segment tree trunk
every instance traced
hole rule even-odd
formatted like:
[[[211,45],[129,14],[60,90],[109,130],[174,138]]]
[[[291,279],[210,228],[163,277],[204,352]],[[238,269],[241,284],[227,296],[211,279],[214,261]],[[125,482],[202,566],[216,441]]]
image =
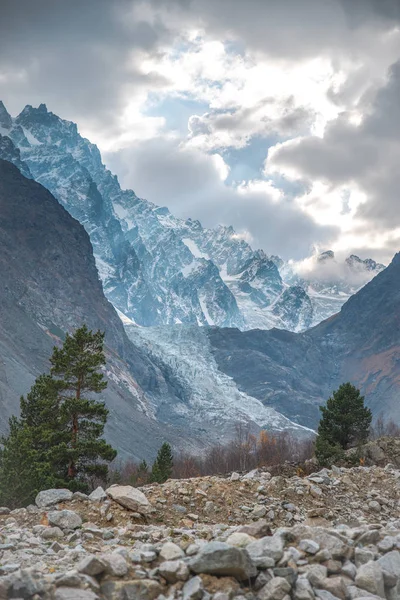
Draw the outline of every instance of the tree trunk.
[[[75,449],[77,444],[79,427],[78,419],[78,415],[76,413],[72,415],[72,448]],[[72,479],[76,478],[76,466],[73,459],[71,459],[69,464],[68,471],[68,477]],[[81,393],[81,381],[79,378],[76,391],[76,399],[79,400]]]

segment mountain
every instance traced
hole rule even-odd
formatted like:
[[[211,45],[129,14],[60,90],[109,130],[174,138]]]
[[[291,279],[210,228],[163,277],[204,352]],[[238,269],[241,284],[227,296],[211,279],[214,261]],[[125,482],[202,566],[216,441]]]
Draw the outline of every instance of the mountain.
[[[352,286],[346,281],[327,281],[325,286],[298,275],[297,271],[278,257],[269,257],[261,250],[254,251],[229,225],[206,230],[198,221],[177,219],[168,210],[138,197],[132,190],[122,190],[116,177],[103,165],[98,148],[79,134],[76,124],[59,118],[42,104],[36,109],[28,104],[16,118],[12,118],[0,101],[0,157],[13,162],[27,177],[31,177],[46,187],[67,211],[83,225],[90,237],[106,296],[120,312],[140,326],[158,326],[178,324],[235,327],[243,329],[280,327],[295,331],[303,330],[337,311],[348,297],[377,273],[381,266],[361,263],[348,267],[349,282],[357,272],[356,283]],[[362,284],[357,277],[362,270]]]
[[[43,185],[25,177],[12,163],[0,159],[0,350],[0,399],[1,433],[6,431],[8,416],[17,412],[19,395],[27,393],[36,376],[49,369],[49,358],[54,344],[59,344],[67,331],[71,331],[85,322],[92,329],[100,329],[106,332],[106,376],[110,384],[103,394],[110,413],[106,431],[107,438],[118,448],[120,456],[152,459],[163,441],[168,440],[175,448],[198,452],[207,445],[226,442],[231,438],[238,423],[248,424],[255,433],[262,427],[273,430],[290,430],[306,434],[304,429],[245,393],[239,391],[231,378],[220,372],[212,355],[205,328],[193,327],[198,333],[196,342],[186,341],[183,330],[180,344],[187,352],[186,362],[165,357],[157,349],[158,330],[127,325],[129,339],[115,309],[104,295],[89,237],[82,225],[68,213]],[[195,359],[200,350],[208,353],[206,362]],[[142,332],[154,332],[155,343],[151,343]]]
[[[340,312],[313,328],[303,333],[295,333],[279,330],[242,332],[237,329],[211,329],[207,332],[214,357],[221,371],[233,378],[240,390],[259,399],[267,406],[276,408],[287,417],[310,427],[315,427],[319,419],[318,405],[322,402],[344,381],[350,381],[361,388],[375,416],[382,413],[386,419],[400,420],[400,345],[399,341],[400,321],[400,252],[394,258],[391,264],[344,304]]]

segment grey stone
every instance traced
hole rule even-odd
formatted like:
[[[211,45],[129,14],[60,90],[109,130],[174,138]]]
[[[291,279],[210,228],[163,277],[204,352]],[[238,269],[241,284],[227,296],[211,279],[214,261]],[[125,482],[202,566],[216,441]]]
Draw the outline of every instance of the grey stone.
[[[258,539],[266,536],[271,535],[270,525],[268,523],[265,519],[261,519],[253,523],[243,526],[239,528],[238,533],[244,533],[248,535]]]
[[[158,568],[159,574],[170,583],[175,583],[178,581],[186,581],[189,577],[189,570],[187,566],[183,560],[172,560],[170,561],[166,561],[160,564]]]
[[[169,560],[173,560],[184,557],[184,552],[178,545],[172,542],[166,542],[162,547],[160,553],[160,557],[164,560],[168,561]]]
[[[79,572],[84,573],[91,576],[95,576],[105,572],[106,568],[106,563],[95,555],[91,555],[86,557],[79,563],[77,568]]]
[[[384,584],[382,568],[378,562],[372,561],[362,565],[357,569],[357,574],[355,578],[355,583],[360,588],[384,598]]]
[[[257,570],[246,550],[236,548],[222,542],[210,542],[201,548],[200,552],[188,563],[191,570],[198,574],[203,573],[224,576],[232,576],[239,580],[244,580],[253,577],[257,574]]]
[[[101,587],[101,591],[106,600],[155,600],[162,593],[163,589],[157,581],[146,579],[136,579],[138,580],[122,581],[109,581],[104,583]]]
[[[293,600],[314,600],[315,596],[311,585],[308,579],[302,578],[298,578],[295,584],[293,591]]]
[[[106,572],[112,576],[121,577],[125,576],[128,572],[128,564],[124,557],[118,552],[114,552],[109,554],[101,554],[101,560],[106,566]]]
[[[299,545],[299,549],[307,553],[308,554],[314,555],[319,551],[320,547],[318,543],[312,540],[306,539],[304,539],[300,541]]]
[[[397,580],[400,580],[400,552],[396,550],[387,553],[383,556],[379,558],[377,562],[378,562],[381,567],[383,571],[384,579],[387,572],[389,574]]]
[[[388,552],[394,548],[396,544],[396,540],[394,537],[390,536],[385,536],[377,545],[379,551],[382,552]]]
[[[40,534],[43,539],[60,539],[64,537],[64,534],[62,530],[58,527],[47,527],[42,530],[41,534]]]
[[[57,586],[68,587],[78,587],[81,583],[81,579],[77,571],[67,571],[66,573],[62,573],[56,576],[55,582]]]
[[[57,600],[99,600],[99,596],[94,592],[90,590],[79,589],[75,587],[58,587],[55,593],[54,599]]]
[[[45,508],[53,505],[63,501],[71,501],[73,494],[70,490],[64,489],[50,489],[39,492],[35,500],[36,505],[40,508]]]
[[[265,516],[267,511],[266,507],[263,505],[255,505],[252,511],[252,515],[253,515],[258,518],[261,518]]]
[[[62,510],[60,511],[52,511],[48,513],[48,518],[51,525],[59,527],[62,529],[76,529],[82,526],[82,519],[78,514],[73,511],[67,510]]]
[[[140,514],[147,514],[150,508],[150,504],[147,498],[139,489],[128,486],[113,485],[106,490],[106,494],[111,498],[126,508],[139,513]]]
[[[291,586],[286,579],[279,577],[275,577],[262,588],[258,593],[258,598],[261,600],[283,600],[289,594],[291,590]]]
[[[89,496],[88,495],[89,500],[97,502],[101,502],[107,499],[107,495],[103,488],[99,485],[94,491],[93,490]]]
[[[256,541],[255,538],[245,533],[240,532],[236,531],[229,536],[226,541],[229,544],[236,547],[246,547],[251,543],[255,541]]]
[[[336,596],[335,596],[330,592],[326,590],[322,590],[319,589],[315,590],[315,597],[319,600],[341,600]]]
[[[375,559],[375,555],[373,551],[362,548],[356,548],[355,551],[355,564],[357,568],[363,564],[365,564]]]
[[[201,578],[197,576],[195,576],[185,583],[182,592],[183,596],[183,600],[200,600],[203,596],[204,592],[203,585]]]
[[[275,563],[279,561],[282,558],[284,550],[284,544],[281,536],[276,534],[273,536],[268,536],[260,539],[248,545],[246,549],[254,563],[257,567],[267,568],[271,566],[271,560]]]

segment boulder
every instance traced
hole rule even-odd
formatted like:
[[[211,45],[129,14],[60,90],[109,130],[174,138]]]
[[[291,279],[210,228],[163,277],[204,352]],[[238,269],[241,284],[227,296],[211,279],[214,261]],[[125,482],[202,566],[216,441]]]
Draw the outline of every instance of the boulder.
[[[170,561],[166,561],[160,564],[158,568],[158,573],[169,583],[175,583],[178,581],[186,581],[189,577],[189,570],[187,566],[183,560],[172,560]]]
[[[385,598],[384,584],[383,573],[381,564],[375,561],[371,561],[360,566],[355,577],[355,584],[360,588],[378,596]]]
[[[126,508],[144,515],[147,514],[150,508],[150,504],[147,498],[139,489],[129,486],[113,485],[106,490],[106,494],[111,498]]]
[[[183,595],[183,600],[201,600],[204,594],[203,584],[201,579],[199,576],[195,576],[185,583],[182,591]]]
[[[73,494],[70,490],[66,489],[50,489],[39,492],[35,499],[36,505],[40,508],[45,508],[56,504],[60,502],[67,501],[71,501]]]
[[[246,549],[255,565],[261,568],[268,568],[272,566],[282,558],[284,550],[284,544],[281,536],[276,534],[273,536],[268,536],[260,539],[248,545]]]
[[[234,577],[240,581],[252,578],[257,574],[257,570],[246,550],[236,548],[222,542],[210,542],[202,547],[199,553],[188,563],[191,570],[197,574],[201,573],[222,576],[230,576]]]
[[[107,495],[103,488],[99,486],[88,496],[89,500],[96,502],[101,502],[107,499]]]
[[[52,511],[48,513],[48,519],[50,524],[54,526],[58,527],[62,529],[76,529],[82,526],[82,519],[78,514],[73,511],[67,510],[62,510],[60,511]]]

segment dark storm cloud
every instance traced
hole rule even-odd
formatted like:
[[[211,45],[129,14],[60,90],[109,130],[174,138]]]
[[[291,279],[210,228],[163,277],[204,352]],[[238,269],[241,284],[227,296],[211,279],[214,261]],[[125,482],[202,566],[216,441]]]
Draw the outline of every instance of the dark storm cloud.
[[[68,0],[2,0],[0,11],[0,94],[12,112],[18,111],[27,103],[36,104],[45,101],[57,112],[78,121],[80,117],[97,124],[101,122],[106,129],[115,117],[115,111],[123,105],[131,88],[153,88],[166,83],[162,78],[152,74],[144,75],[135,63],[133,51],[146,51],[157,52],[158,45],[164,41],[168,34],[161,21],[156,21],[152,24],[129,19],[129,13],[135,3],[125,0],[114,2],[103,0]]]

